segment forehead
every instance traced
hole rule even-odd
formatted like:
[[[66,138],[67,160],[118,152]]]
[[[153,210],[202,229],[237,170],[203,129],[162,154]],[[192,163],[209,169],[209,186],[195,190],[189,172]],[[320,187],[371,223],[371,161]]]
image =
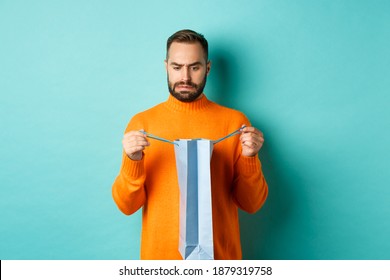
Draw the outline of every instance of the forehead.
[[[201,45],[199,42],[190,43],[174,42],[173,42],[170,47],[168,53],[168,61],[171,62],[186,64],[197,62],[203,62],[204,58],[205,58],[205,54]]]

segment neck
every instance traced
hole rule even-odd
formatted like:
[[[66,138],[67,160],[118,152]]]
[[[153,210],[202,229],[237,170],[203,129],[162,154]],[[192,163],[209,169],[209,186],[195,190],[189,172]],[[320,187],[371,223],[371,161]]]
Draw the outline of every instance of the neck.
[[[196,100],[189,102],[184,102],[177,99],[173,96],[170,94],[166,103],[169,109],[176,111],[187,112],[197,112],[203,110],[208,107],[211,102],[207,99],[205,95],[202,93]]]

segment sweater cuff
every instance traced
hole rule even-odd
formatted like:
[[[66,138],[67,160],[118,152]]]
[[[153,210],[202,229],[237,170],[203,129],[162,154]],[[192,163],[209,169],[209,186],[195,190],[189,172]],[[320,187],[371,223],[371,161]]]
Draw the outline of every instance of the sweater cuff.
[[[258,155],[252,156],[254,157],[241,156],[239,160],[239,171],[243,173],[244,174],[251,174],[260,170],[261,170],[261,164]]]
[[[135,161],[137,160],[131,160],[125,153],[122,161],[121,172],[125,177],[136,179],[144,175],[144,156],[141,160]]]

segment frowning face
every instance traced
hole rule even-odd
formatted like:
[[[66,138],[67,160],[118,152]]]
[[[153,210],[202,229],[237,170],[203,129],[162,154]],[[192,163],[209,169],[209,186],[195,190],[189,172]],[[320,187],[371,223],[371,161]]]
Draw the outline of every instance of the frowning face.
[[[168,52],[168,56],[165,62],[167,73],[169,92],[177,99],[184,102],[190,102],[195,100],[200,97],[206,84],[207,76],[210,70],[211,62],[207,62],[202,46],[198,43],[187,43],[173,42],[170,47]]]

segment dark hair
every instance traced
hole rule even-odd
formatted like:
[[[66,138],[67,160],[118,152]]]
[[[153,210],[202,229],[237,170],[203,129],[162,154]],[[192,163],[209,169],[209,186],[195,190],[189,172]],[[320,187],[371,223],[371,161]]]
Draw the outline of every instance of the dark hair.
[[[170,47],[173,42],[190,43],[194,43],[199,42],[204,50],[206,61],[208,61],[208,43],[204,36],[203,35],[192,30],[186,29],[178,31],[169,37],[167,41],[166,55],[168,59],[168,52]]]

